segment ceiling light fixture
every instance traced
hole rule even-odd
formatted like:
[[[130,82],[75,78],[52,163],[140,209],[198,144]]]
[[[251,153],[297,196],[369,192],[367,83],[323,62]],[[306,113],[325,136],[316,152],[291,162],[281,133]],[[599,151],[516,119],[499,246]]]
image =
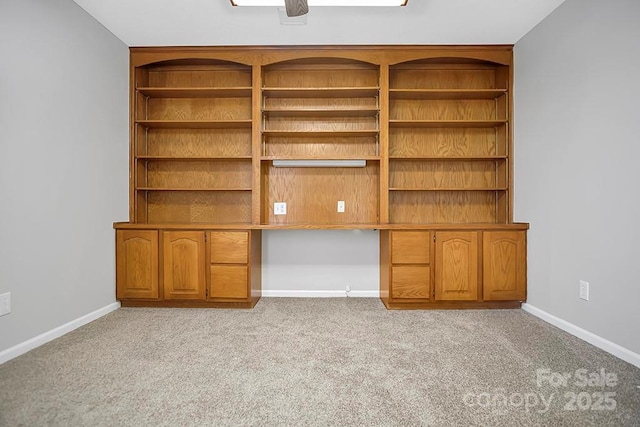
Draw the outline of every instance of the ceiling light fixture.
[[[390,7],[405,6],[409,0],[308,0],[308,5],[311,7],[319,6],[344,7]],[[233,6],[266,6],[285,7],[285,0],[229,0]]]

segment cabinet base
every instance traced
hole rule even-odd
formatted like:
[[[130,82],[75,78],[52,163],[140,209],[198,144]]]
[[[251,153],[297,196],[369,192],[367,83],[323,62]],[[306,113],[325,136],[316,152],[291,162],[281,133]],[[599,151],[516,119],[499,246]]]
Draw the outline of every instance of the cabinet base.
[[[387,299],[381,298],[382,301],[386,308],[390,310],[419,310],[432,309],[436,310],[453,309],[516,309],[521,308],[522,302],[518,301],[443,301],[421,302],[391,302]]]
[[[122,307],[153,307],[164,308],[168,307],[173,308],[221,308],[244,309],[251,309],[256,305],[260,298],[259,296],[248,301],[201,301],[179,300],[146,300],[122,299],[120,302]]]

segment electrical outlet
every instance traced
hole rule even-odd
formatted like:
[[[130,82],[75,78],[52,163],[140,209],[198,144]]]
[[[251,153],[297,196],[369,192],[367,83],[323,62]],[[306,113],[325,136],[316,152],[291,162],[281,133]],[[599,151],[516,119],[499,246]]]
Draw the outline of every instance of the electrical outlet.
[[[0,316],[2,316],[11,313],[11,293],[7,292],[8,293],[1,294],[0,297]]]
[[[345,211],[345,201],[338,201],[337,204],[337,212],[340,213],[344,213]]]
[[[580,298],[584,300],[589,300],[589,283],[585,281],[580,280],[579,295]]]
[[[274,204],[274,215],[286,215],[287,211],[286,203],[284,202],[277,202],[275,203]]]

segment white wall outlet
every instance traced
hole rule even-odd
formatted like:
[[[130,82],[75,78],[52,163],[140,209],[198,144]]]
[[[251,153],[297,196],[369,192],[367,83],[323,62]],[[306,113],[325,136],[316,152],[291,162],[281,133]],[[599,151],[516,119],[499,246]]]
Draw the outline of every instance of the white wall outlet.
[[[9,292],[2,294],[0,296],[0,316],[2,316],[11,313],[11,294],[12,293]]]
[[[277,202],[275,203],[274,204],[274,215],[286,215],[287,211],[286,203],[284,202]]]
[[[338,201],[337,204],[337,212],[340,213],[344,213],[345,211],[345,201]]]
[[[589,283],[585,281],[581,280],[580,279],[579,296],[580,298],[584,300],[589,300]]]

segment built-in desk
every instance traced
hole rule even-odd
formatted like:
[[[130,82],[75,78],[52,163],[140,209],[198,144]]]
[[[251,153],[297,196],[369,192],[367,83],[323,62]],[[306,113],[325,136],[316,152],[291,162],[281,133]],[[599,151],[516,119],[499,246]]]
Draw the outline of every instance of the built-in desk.
[[[117,279],[116,294],[123,306],[184,307],[223,307],[252,308],[261,297],[262,230],[309,229],[380,229],[380,298],[388,309],[471,308],[516,308],[526,299],[526,223],[502,224],[357,224],[349,225],[297,224],[275,225],[235,224],[151,224],[115,223]]]

